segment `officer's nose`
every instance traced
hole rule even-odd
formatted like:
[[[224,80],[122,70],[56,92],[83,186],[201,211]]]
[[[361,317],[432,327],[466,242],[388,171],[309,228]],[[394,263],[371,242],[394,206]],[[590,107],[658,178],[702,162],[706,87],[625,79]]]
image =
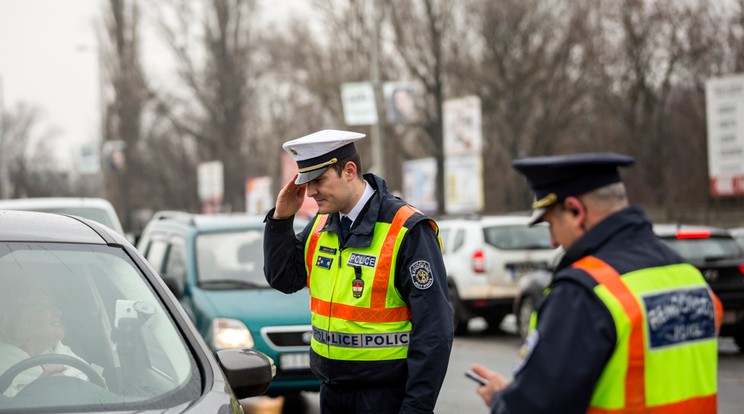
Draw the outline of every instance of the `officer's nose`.
[[[311,180],[308,184],[307,182],[307,188],[306,192],[307,196],[312,198],[313,197],[318,193],[317,189],[317,185],[312,181]]]

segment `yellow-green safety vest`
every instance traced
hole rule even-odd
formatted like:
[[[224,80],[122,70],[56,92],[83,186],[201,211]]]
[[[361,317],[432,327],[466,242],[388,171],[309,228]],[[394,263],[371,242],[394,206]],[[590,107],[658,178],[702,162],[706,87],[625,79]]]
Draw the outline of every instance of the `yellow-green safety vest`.
[[[318,215],[305,246],[307,278],[311,301],[313,336],[310,344],[314,352],[323,357],[336,360],[370,361],[406,359],[411,331],[411,311],[395,287],[395,272],[398,249],[407,231],[404,223],[416,212],[411,206],[404,206],[399,209],[391,223],[376,222],[371,245],[365,248],[341,248],[338,236],[332,232],[321,232],[329,215]]]
[[[616,345],[595,386],[588,412],[593,414],[632,413],[676,414],[689,413],[717,413],[717,334],[722,316],[721,304],[696,268],[688,264],[676,264],[642,269],[621,275],[605,262],[593,256],[586,256],[571,266],[583,270],[598,282],[593,291],[605,305],[613,318],[617,337]],[[533,313],[531,329],[536,326],[538,315]]]

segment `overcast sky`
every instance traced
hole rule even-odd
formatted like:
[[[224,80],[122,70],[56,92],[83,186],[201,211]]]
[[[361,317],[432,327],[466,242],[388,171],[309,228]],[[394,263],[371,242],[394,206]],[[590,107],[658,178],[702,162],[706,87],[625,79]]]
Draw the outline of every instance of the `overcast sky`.
[[[53,126],[60,131],[58,142],[67,144],[60,148],[63,157],[70,158],[83,142],[92,140],[97,137],[98,121],[98,76],[96,46],[92,20],[99,9],[98,0],[0,0],[0,77],[2,81],[1,99],[5,110],[13,110],[20,101],[41,107],[44,123],[48,126]]]
[[[89,144],[98,145],[99,129],[99,88],[97,44],[94,27],[101,12],[103,0],[0,0],[0,103],[5,110],[12,110],[21,102],[40,107],[43,112],[43,121],[46,127],[53,127],[60,131],[57,138],[59,159],[67,163],[76,161],[82,145]],[[271,7],[265,11],[268,19],[280,19],[307,2],[292,0],[261,0]],[[155,56],[162,56],[163,46],[145,45],[144,65],[159,66]]]

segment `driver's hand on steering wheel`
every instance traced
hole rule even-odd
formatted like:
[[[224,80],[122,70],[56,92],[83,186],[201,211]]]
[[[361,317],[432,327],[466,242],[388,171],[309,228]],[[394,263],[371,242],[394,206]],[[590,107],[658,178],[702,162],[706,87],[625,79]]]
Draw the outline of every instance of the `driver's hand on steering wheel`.
[[[63,373],[67,368],[66,366],[59,364],[51,364],[43,367],[43,369],[42,374],[38,378],[42,378],[54,375],[62,375]]]

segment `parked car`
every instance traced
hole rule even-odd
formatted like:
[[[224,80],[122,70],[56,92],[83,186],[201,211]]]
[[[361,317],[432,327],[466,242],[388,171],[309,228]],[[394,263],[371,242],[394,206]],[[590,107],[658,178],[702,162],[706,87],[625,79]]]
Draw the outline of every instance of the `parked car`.
[[[712,289],[717,295],[723,305],[724,311],[721,335],[733,337],[740,350],[744,353],[744,251],[726,229],[705,226],[673,225],[654,225],[654,231],[664,242],[677,252],[687,261],[699,269]]]
[[[39,412],[167,412],[172,413],[243,412],[237,399],[260,394],[268,388],[275,368],[268,357],[253,350],[242,349],[226,350],[214,356],[168,288],[140,254],[123,236],[94,221],[64,215],[21,211],[0,211],[0,376],[0,413]]]
[[[443,247],[444,262],[447,270],[447,279],[455,315],[455,333],[460,334],[467,333],[468,320],[480,316],[486,320],[490,328],[497,328],[505,316],[512,312],[513,304],[518,292],[518,281],[523,274],[538,269],[547,269],[558,251],[552,247],[548,226],[542,223],[532,227],[528,227],[529,217],[512,215],[465,218],[447,218],[438,220]]]
[[[274,359],[278,371],[267,394],[295,397],[302,391],[319,391],[320,381],[309,369],[309,346],[312,335],[309,294],[306,289],[288,296],[271,288],[266,281],[263,271],[263,216],[252,216],[241,214],[199,215],[177,212],[160,212],[155,214],[143,231],[138,248],[171,288],[213,351],[234,347],[256,349]],[[297,231],[305,223],[296,220]]]
[[[699,226],[660,224],[653,227],[655,233],[685,260],[700,270],[711,288],[721,300],[724,310],[721,335],[733,337],[740,350],[744,353],[744,252],[727,230],[708,226]],[[551,281],[551,274],[547,272],[533,272],[523,278],[515,308],[520,334],[526,335],[529,322],[529,304],[534,305],[542,297],[542,293]]]
[[[744,227],[738,227],[736,228],[731,228],[730,227],[729,232],[732,236],[743,249],[744,249]]]
[[[66,214],[73,215],[96,221],[116,231],[120,234],[125,235],[124,231],[114,208],[109,201],[101,198],[57,197],[41,197],[37,198],[5,199],[0,200],[0,210],[16,210],[35,211]]]

